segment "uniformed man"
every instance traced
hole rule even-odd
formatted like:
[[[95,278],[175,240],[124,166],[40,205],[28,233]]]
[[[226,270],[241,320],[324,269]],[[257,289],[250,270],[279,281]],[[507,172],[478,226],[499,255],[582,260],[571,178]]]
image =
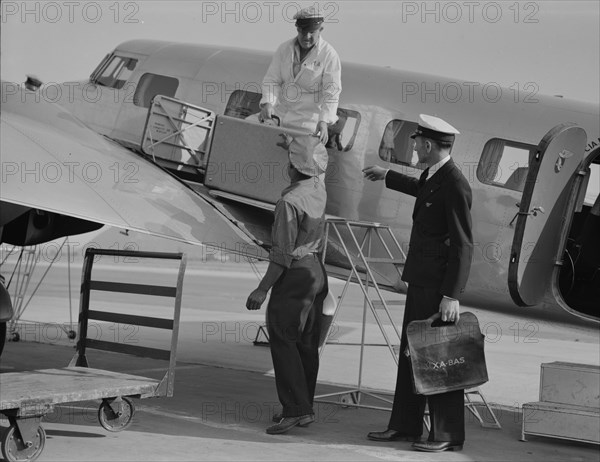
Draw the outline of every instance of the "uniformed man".
[[[342,88],[341,81],[341,65],[339,57],[334,48],[320,36],[323,29],[324,16],[315,5],[301,10],[294,16],[297,32],[297,36],[281,44],[277,50],[262,82],[262,98],[260,102],[261,111],[258,117],[261,122],[271,119],[274,114],[281,119],[281,126],[302,130],[318,135],[324,146],[328,139],[328,126],[336,122],[339,97]]]
[[[393,408],[387,430],[382,432],[370,432],[367,438],[377,441],[414,441],[413,448],[420,451],[437,452],[462,449],[465,437],[464,422],[464,390],[424,397],[414,393],[409,361],[405,354],[407,344],[406,331],[409,321],[426,319],[439,311],[443,321],[458,321],[460,313],[458,298],[463,291],[469,274],[473,249],[470,211],[472,199],[470,186],[458,167],[449,156],[455,137],[460,132],[443,120],[434,116],[420,115],[417,130],[411,136],[414,140],[419,162],[428,165],[419,179],[377,166],[370,166],[363,170],[365,177],[373,181],[384,180],[387,187],[416,197],[413,213],[413,224],[408,253],[402,277],[408,286],[402,332],[397,380]],[[431,420],[431,429],[427,441],[419,441],[422,433],[426,398],[428,403]]]
[[[327,166],[327,152],[317,136],[307,135],[293,138],[283,135],[286,139],[284,145],[288,150],[290,163],[288,168],[291,184],[285,189],[276,205],[272,235],[272,247],[269,257],[269,266],[257,288],[248,297],[246,307],[250,310],[260,309],[270,289],[271,294],[267,309],[267,327],[278,396],[282,406],[282,413],[273,417],[276,424],[267,428],[267,434],[283,434],[297,425],[306,426],[314,421],[313,402],[319,365],[319,348],[322,308],[328,289],[326,274],[319,256],[323,245],[324,215],[327,196],[323,177]]]

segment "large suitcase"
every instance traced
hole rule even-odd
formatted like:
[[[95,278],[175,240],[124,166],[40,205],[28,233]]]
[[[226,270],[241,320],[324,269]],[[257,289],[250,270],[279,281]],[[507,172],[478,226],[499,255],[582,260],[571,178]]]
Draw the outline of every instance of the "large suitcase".
[[[484,337],[481,332],[478,321],[475,315],[469,312],[464,312],[457,323],[445,323],[441,321],[439,312],[425,320],[418,320],[410,322],[407,328],[408,351],[412,371],[413,385],[416,394],[429,395],[470,388],[478,386],[488,381],[488,377],[484,352]]]

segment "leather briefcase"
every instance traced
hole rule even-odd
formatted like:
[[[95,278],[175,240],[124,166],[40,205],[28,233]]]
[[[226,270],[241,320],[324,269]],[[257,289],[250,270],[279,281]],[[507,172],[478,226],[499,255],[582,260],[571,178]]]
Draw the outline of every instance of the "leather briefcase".
[[[408,352],[412,372],[414,393],[426,395],[436,394],[475,387],[488,381],[488,377],[484,353],[484,336],[481,332],[478,321],[475,315],[469,312],[460,313],[459,321],[455,323],[442,322],[438,313],[425,320],[416,320],[409,323],[407,327]]]

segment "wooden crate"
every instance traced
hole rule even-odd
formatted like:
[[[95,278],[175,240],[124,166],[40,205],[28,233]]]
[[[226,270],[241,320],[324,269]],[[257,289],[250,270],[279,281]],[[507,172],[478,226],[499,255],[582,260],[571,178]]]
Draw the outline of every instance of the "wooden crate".
[[[541,364],[540,391],[540,401],[545,402],[588,407],[597,409],[600,408],[600,366],[559,362]]]
[[[525,434],[550,437],[600,444],[600,410],[587,407],[541,402],[525,403],[522,408],[523,412],[522,433],[521,440],[525,442]]]

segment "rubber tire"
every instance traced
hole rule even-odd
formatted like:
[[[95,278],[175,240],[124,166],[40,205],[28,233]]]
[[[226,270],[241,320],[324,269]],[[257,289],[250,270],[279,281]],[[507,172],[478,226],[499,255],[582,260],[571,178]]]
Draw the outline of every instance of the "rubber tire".
[[[112,410],[107,402],[103,401],[100,405],[98,412],[98,419],[101,426],[108,431],[113,432],[119,432],[124,430],[132,424],[135,411],[135,407],[133,401],[126,397],[122,397],[125,409],[125,417],[118,417],[113,414]]]
[[[0,357],[1,355],[6,341],[7,333],[7,322],[0,322]]]
[[[17,428],[12,424],[6,431],[2,437],[2,454],[5,460],[10,462],[26,460],[29,461],[35,461],[41,454],[44,448],[46,437],[46,433],[42,426],[38,426],[37,432],[38,442],[38,446],[34,448],[27,458],[23,458],[24,452],[29,452],[30,449],[24,449],[18,452],[22,453],[15,455],[19,458],[14,458],[11,449],[15,449],[17,439],[15,435]]]

